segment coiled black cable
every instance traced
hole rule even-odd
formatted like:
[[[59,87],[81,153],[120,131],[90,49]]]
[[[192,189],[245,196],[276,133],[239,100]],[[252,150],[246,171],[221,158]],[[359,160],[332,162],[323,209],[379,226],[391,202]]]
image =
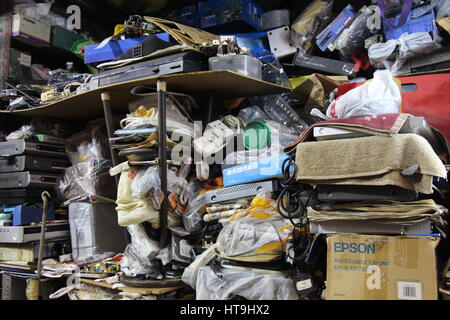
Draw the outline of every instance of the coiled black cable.
[[[293,251],[289,250],[287,254],[289,258],[293,261],[293,265],[299,262],[304,262],[309,254],[312,242],[311,236],[307,233],[306,228],[308,223],[307,214],[307,207],[311,200],[314,191],[308,189],[305,185],[297,182],[298,167],[295,163],[295,159],[289,158],[284,161],[282,167],[283,175],[283,179],[281,183],[282,189],[277,202],[277,208],[280,215],[284,218],[289,220],[294,227],[293,234]],[[309,191],[309,195],[306,202],[302,202],[301,195]],[[292,251],[294,252],[294,257],[290,256]]]

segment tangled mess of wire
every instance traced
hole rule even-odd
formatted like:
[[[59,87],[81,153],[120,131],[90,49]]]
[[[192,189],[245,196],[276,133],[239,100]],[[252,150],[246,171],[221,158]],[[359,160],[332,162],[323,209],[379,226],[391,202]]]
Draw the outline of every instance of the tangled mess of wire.
[[[307,232],[306,227],[308,223],[307,212],[307,208],[311,200],[313,194],[313,190],[309,189],[304,185],[297,182],[296,179],[298,173],[298,169],[294,158],[289,158],[284,161],[282,167],[283,175],[283,179],[281,183],[282,189],[277,202],[277,208],[280,215],[291,222],[294,227],[293,234],[293,245],[292,250],[289,250],[287,254],[289,259],[293,262],[293,265],[304,262],[308,256],[312,243],[312,238]],[[306,201],[302,201],[302,196],[302,195],[308,194]],[[295,255],[292,256],[292,251]]]

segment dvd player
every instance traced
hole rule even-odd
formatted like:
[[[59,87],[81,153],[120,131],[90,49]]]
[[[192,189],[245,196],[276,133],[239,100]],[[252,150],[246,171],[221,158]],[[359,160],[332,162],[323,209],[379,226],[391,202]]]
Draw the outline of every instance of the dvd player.
[[[208,69],[207,62],[207,56],[195,51],[189,51],[149,60],[101,72],[93,76],[90,82],[90,88],[91,90],[123,82],[150,77],[184,72],[185,73],[206,70]]]
[[[30,156],[17,156],[15,157],[0,158],[0,173],[6,173],[27,171],[50,172],[61,172],[70,166],[70,162],[63,159],[58,159],[46,158]]]
[[[269,192],[277,192],[279,189],[279,184],[277,180],[266,181],[238,185],[220,189],[209,191],[206,194],[206,203],[211,204],[232,201],[240,199],[249,198],[255,197],[259,190],[264,189]]]
[[[0,243],[25,243],[35,241],[39,241],[40,237],[41,230],[41,226],[40,225],[36,226],[8,226],[0,227]],[[70,237],[70,227],[68,222],[60,222],[62,223],[46,224],[45,240],[63,238]]]
[[[12,141],[0,142],[0,156],[6,157],[20,155],[34,155],[39,156],[48,157],[67,158],[65,147],[60,145],[56,145],[37,142],[28,142],[24,140],[10,140]]]
[[[7,189],[30,188],[52,188],[52,189],[56,186],[59,176],[59,175],[51,173],[43,173],[21,172],[14,173],[4,173],[0,174],[0,189]]]
[[[318,185],[317,189],[318,191],[318,200],[324,202],[348,202],[371,201],[381,201],[385,200],[400,201],[415,201],[418,197],[418,193],[414,191],[408,190],[395,186],[378,186],[344,185]]]

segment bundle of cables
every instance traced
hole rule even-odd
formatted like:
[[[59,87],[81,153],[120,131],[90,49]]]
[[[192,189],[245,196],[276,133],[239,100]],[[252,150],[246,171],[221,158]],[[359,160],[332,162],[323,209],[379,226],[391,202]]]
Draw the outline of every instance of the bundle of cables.
[[[282,168],[283,171],[282,190],[279,196],[277,204],[279,214],[284,218],[289,220],[294,227],[293,234],[292,245],[287,254],[287,260],[292,264],[291,273],[291,277],[296,283],[295,279],[299,280],[309,279],[308,273],[310,268],[307,265],[307,261],[310,255],[313,243],[313,238],[307,229],[308,222],[307,213],[307,207],[309,206],[315,192],[315,190],[308,186],[297,182],[296,180],[298,169],[295,163],[295,159],[289,158],[284,161]],[[305,292],[313,295],[317,293],[315,286],[311,285],[311,289],[303,290],[302,294]]]

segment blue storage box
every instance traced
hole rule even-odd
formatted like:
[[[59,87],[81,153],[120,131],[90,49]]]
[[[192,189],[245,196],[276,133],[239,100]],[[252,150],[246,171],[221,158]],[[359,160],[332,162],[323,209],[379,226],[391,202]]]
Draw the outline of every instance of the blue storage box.
[[[101,48],[96,49],[100,44],[91,45],[85,47],[85,63],[94,66],[98,65],[98,64],[112,60],[116,58],[140,43],[148,37],[139,37],[137,38],[127,39],[125,40],[111,41],[105,46]],[[169,34],[165,33],[156,34],[157,37],[165,41],[169,42],[170,38]]]
[[[200,21],[200,27],[217,34],[224,33],[222,34],[246,31],[261,31],[261,16],[263,12],[262,8],[251,0],[211,0],[209,1],[200,2],[198,5]]]
[[[391,30],[388,24],[384,20],[383,22],[384,32],[386,40],[397,39],[404,33],[429,32],[434,32],[437,34],[439,34],[438,28],[435,21],[436,16],[433,8],[429,5],[427,5],[412,9],[410,13],[405,24],[397,28]],[[397,25],[400,18],[400,13],[398,15],[392,18],[387,19],[393,26]]]
[[[293,156],[286,154],[281,154],[277,156],[265,158],[252,162],[232,167],[223,170],[224,187],[234,186],[240,184],[253,182],[282,177],[282,169],[284,161]]]
[[[13,226],[22,226],[29,225],[32,223],[38,223],[42,221],[42,210],[43,209],[29,206],[20,205],[13,208],[4,209],[4,212],[12,214],[13,220]],[[47,221],[55,220],[54,210],[50,205],[47,215]]]
[[[196,28],[200,28],[199,22],[199,18],[198,9],[196,5],[192,5],[180,9],[173,12],[168,18],[168,20],[169,20],[186,25],[192,27]]]

